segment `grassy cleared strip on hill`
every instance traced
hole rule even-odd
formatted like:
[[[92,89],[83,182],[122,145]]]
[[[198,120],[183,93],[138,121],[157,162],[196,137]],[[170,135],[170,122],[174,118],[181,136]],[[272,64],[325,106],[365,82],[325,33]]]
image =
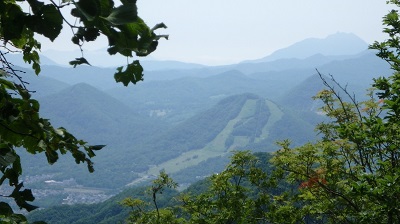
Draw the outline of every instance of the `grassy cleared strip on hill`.
[[[270,130],[274,125],[277,122],[282,118],[284,114],[280,108],[274,103],[269,100],[265,100],[266,103],[270,111],[270,116],[266,125],[263,127],[261,136],[260,137],[255,139],[255,142],[259,142],[264,139],[266,139],[269,135]]]
[[[225,141],[230,135],[236,123],[244,118],[246,118],[253,115],[255,111],[255,107],[257,99],[248,99],[243,106],[240,112],[236,118],[230,120],[223,130],[209,143],[201,149],[196,150],[192,150],[188,152],[183,153],[179,156],[175,158],[165,162],[157,166],[151,168],[145,173],[148,175],[158,175],[159,171],[163,169],[168,173],[174,173],[191,166],[197,165],[197,164],[210,158],[221,156],[225,154],[231,150],[235,144],[227,150],[225,147]],[[248,144],[248,140],[242,141],[244,145]]]

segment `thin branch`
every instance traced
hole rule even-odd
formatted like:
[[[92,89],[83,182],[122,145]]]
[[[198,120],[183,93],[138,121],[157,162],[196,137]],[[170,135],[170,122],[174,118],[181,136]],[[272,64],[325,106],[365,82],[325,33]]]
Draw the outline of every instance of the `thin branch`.
[[[22,133],[14,130],[7,126],[8,125],[2,124],[0,121],[0,126],[2,126],[3,127],[9,131],[19,135],[28,136],[34,138],[38,140],[39,140],[41,139],[31,134],[27,133]]]
[[[6,57],[5,58],[5,53],[4,53],[0,51],[0,61],[2,65],[3,69],[7,74],[16,78],[19,80],[20,84],[23,88],[24,89],[28,91],[25,85],[30,83],[23,81],[22,77],[17,74],[17,72],[24,73],[25,73],[24,71],[15,69],[13,68],[13,64],[9,62],[8,61]],[[1,47],[3,47],[2,45]]]
[[[62,8],[66,6],[73,4],[71,3],[66,4],[62,5],[59,5],[54,2],[54,0],[50,0],[50,1],[57,9],[64,22],[69,26],[74,37],[76,34],[74,29],[77,29],[81,27],[79,26],[73,25],[64,17],[62,12],[61,11]],[[83,51],[82,47],[83,43],[82,44],[78,44],[78,46],[81,52],[81,56],[84,57]]]
[[[350,115],[349,115],[347,110],[346,109],[345,104],[342,98],[339,94],[325,79],[320,72],[316,69],[317,72],[323,82],[324,85],[329,88],[329,89],[335,96],[342,108],[348,121],[349,121]],[[347,90],[347,86],[343,87],[334,79],[332,75],[330,75],[331,79],[341,90],[345,92],[345,93],[351,100],[357,111],[359,118],[360,119],[358,123],[362,126],[362,122],[361,121],[362,117],[357,101],[349,94]],[[361,164],[365,172],[368,166],[368,170],[372,172],[372,169],[370,164],[367,159],[364,155],[363,148],[361,145],[361,142],[354,142],[357,146],[357,150],[359,155]],[[355,133],[352,129],[352,131],[353,137]]]

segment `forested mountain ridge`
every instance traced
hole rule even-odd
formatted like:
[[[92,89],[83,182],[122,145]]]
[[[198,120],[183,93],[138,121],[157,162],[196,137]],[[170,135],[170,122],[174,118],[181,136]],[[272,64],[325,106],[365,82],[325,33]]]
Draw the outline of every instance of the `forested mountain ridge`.
[[[154,139],[150,141],[146,150],[157,152],[152,158],[154,166],[141,175],[157,175],[159,171],[163,169],[180,180],[187,180],[183,183],[191,182],[198,176],[204,176],[216,171],[211,163],[215,162],[214,158],[225,157],[230,151],[250,148],[255,151],[262,150],[273,151],[277,148],[274,144],[276,140],[286,138],[282,134],[282,130],[279,126],[286,128],[291,126],[285,123],[292,123],[294,132],[293,139],[295,139],[295,144],[301,144],[316,137],[312,132],[312,124],[284,112],[277,105],[270,101],[259,97],[253,94],[242,94],[229,97],[220,101],[217,105],[191,118],[159,136],[154,136]],[[184,170],[196,166],[204,168],[194,172],[192,168],[189,173]],[[144,155],[142,161],[148,159]],[[167,160],[159,160],[162,158],[170,158]],[[219,169],[222,166],[214,166]],[[203,167],[210,167],[210,169],[206,169]],[[141,154],[146,155],[145,151]]]
[[[84,174],[82,166],[69,172],[62,172],[70,169],[64,157],[55,166],[39,167],[32,164],[33,169],[24,174],[31,177],[34,170],[51,175],[32,183],[26,182],[28,187],[49,189],[49,185],[42,181],[49,180],[62,182],[71,178],[77,183],[69,188],[79,192],[87,191],[86,187],[94,188],[93,192],[99,190],[113,195],[127,185],[131,186],[146,183],[156,176],[160,170],[164,169],[184,187],[212,173],[222,170],[232,150],[250,149],[254,151],[273,151],[277,149],[276,140],[291,139],[293,145],[300,145],[318,138],[313,130],[315,124],[324,118],[317,113],[318,105],[310,98],[323,88],[313,64],[321,71],[334,71],[330,74],[342,81],[351,76],[349,84],[357,90],[366,88],[370,76],[379,71],[383,74],[389,71],[386,64],[374,58],[372,52],[362,53],[344,56],[315,55],[304,59],[283,59],[267,62],[243,64],[228,66],[145,72],[145,81],[130,88],[120,88],[109,84],[111,69],[83,66],[76,69],[53,66],[43,66],[43,76],[39,77],[50,81],[41,82],[34,79],[31,83],[37,91],[42,103],[42,110],[56,126],[64,126],[91,143],[108,145],[94,159],[96,171],[94,175]],[[61,204],[62,199],[73,195],[62,191],[58,199],[49,203],[38,200],[39,205]],[[373,70],[368,71],[361,67],[367,67]],[[45,160],[34,156],[38,160]]]

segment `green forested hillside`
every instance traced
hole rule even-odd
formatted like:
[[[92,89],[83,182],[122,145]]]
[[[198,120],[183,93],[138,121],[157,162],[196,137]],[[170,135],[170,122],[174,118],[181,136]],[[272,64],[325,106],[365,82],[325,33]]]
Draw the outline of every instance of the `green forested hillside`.
[[[285,94],[280,98],[278,102],[286,108],[289,108],[298,111],[307,111],[309,112],[314,111],[318,111],[322,104],[319,102],[312,99],[318,92],[326,88],[317,73],[304,81],[300,83]]]
[[[23,175],[30,176],[37,175],[38,173],[51,175],[51,178],[60,181],[74,178],[79,184],[90,187],[109,188],[118,188],[122,186],[131,179],[138,176],[130,171],[132,171],[131,161],[124,159],[136,157],[132,154],[132,146],[138,146],[143,139],[150,135],[166,127],[162,121],[154,121],[146,117],[137,114],[124,104],[91,86],[87,84],[77,84],[59,92],[42,98],[42,105],[41,109],[44,115],[56,126],[61,126],[75,132],[77,137],[84,139],[92,144],[96,144],[107,145],[104,150],[97,152],[98,156],[94,158],[96,175],[87,173],[84,166],[75,166],[72,170],[69,155],[62,157],[59,162],[51,166],[39,166],[39,164],[47,163],[42,155],[31,155],[23,154],[22,159],[24,164],[32,169],[27,169]]]
[[[316,139],[316,135],[313,131],[313,125],[320,119],[303,119],[291,111],[282,109],[275,103],[252,94],[243,94],[226,98],[212,108],[197,115],[162,134],[153,138],[143,150],[141,161],[152,159],[153,164],[143,175],[157,175],[160,169],[164,169],[181,183],[189,183],[198,178],[220,170],[225,163],[216,164],[217,160],[227,162],[226,156],[233,150],[250,149],[254,151],[273,151],[277,149],[275,141],[291,138],[295,146]],[[304,118],[318,116],[310,111]],[[138,183],[135,181],[130,184]]]
[[[36,221],[46,221],[47,223],[62,224],[73,224],[71,223],[80,224],[108,224],[123,223],[128,215],[129,209],[123,207],[119,204],[124,198],[131,197],[139,198],[143,200],[149,200],[151,196],[146,193],[148,187],[135,187],[137,188],[126,189],[117,195],[103,202],[89,205],[69,205],[57,206],[43,210],[39,210],[29,214],[28,218],[31,222]],[[176,191],[169,190],[159,197],[160,206],[166,206],[172,198],[177,195]]]
[[[73,130],[76,135],[84,137],[87,141],[96,142],[99,144],[121,144],[123,140],[130,138],[132,143],[140,140],[142,136],[154,132],[159,128],[163,128],[163,123],[160,121],[156,123],[147,117],[136,113],[120,101],[97,89],[87,84],[81,83],[52,95],[41,98],[42,104],[42,113],[52,120],[55,125],[67,127],[68,129]]]
[[[140,148],[135,151],[140,155],[140,161],[156,165],[174,158],[186,152],[203,148],[210,142],[226,127],[227,123],[238,115],[247,99],[251,98],[256,96],[249,94],[243,94],[245,95],[240,95],[229,97],[221,101],[213,107],[200,113],[170,129],[162,131],[158,134],[156,133],[145,143]],[[146,167],[138,165],[138,169],[141,171],[145,171]]]
[[[139,199],[150,202],[152,200],[148,185],[126,189],[113,197],[103,202],[90,205],[72,205],[58,206],[43,210],[39,210],[31,213],[27,216],[30,222],[41,220],[49,223],[56,224],[105,224],[124,223],[128,216],[130,209],[118,204],[124,199],[128,197]],[[178,192],[173,190],[167,189],[161,194],[157,195],[157,201],[160,208],[167,206],[173,206],[179,203],[177,199],[179,195],[186,194],[197,195],[205,192],[210,185],[210,181],[206,178],[196,182],[182,192]],[[254,154],[259,161],[260,162],[256,165],[261,168],[266,172],[270,172],[271,166],[269,162],[272,156],[268,153],[256,153]],[[152,208],[151,203],[148,207]],[[224,170],[222,167],[220,171]]]
[[[75,132],[77,136],[94,143],[108,145],[105,149],[100,152],[94,160],[96,170],[95,175],[83,173],[84,166],[64,173],[70,166],[66,159],[61,158],[60,162],[52,166],[38,167],[29,157],[23,156],[23,163],[35,169],[26,170],[25,176],[32,176],[39,171],[50,175],[49,179],[60,181],[72,178],[80,185],[105,189],[117,189],[129,183],[146,182],[161,169],[165,169],[173,175],[181,183],[190,183],[221,169],[227,161],[227,156],[231,150],[240,149],[249,149],[265,151],[272,151],[276,149],[275,141],[286,138],[284,128],[293,128],[293,140],[300,144],[315,137],[310,124],[293,114],[289,115],[272,102],[253,94],[241,94],[225,98],[213,106],[174,126],[166,125],[162,120],[136,113],[129,107],[95,88],[85,84],[78,84],[42,99],[42,112],[58,126],[63,126]],[[48,186],[34,182],[30,185],[48,188]],[[199,169],[193,174],[191,170],[204,166],[208,169]],[[44,158],[39,155],[33,157],[44,162]],[[66,194],[58,199],[59,204]]]

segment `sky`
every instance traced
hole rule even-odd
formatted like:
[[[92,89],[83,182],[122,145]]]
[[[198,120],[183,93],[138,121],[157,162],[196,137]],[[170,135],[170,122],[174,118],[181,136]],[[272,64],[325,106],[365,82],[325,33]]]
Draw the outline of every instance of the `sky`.
[[[163,21],[169,28],[157,30],[157,34],[170,34],[169,40],[160,40],[158,48],[151,56],[152,59],[165,60],[174,60],[211,65],[218,65],[236,63],[241,61],[262,58],[272,53],[276,50],[283,48],[307,38],[324,38],[329,35],[339,32],[354,33],[368,43],[372,43],[375,40],[382,40],[386,37],[382,32],[382,17],[395,6],[387,5],[384,0],[304,0],[300,1],[290,0],[250,0],[246,1],[240,0],[138,0],[139,15],[150,27]],[[52,44],[43,44],[42,51],[49,49],[70,50],[75,46],[66,44],[71,39],[71,33],[63,34],[60,39]],[[85,49],[92,50],[106,47],[106,41],[102,40],[94,44],[84,46]]]

